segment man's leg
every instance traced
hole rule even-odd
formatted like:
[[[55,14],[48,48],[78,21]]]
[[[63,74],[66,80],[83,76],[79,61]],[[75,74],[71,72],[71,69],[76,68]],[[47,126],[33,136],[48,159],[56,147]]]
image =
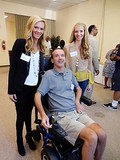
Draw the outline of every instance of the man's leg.
[[[113,98],[113,100],[118,101],[120,97],[120,91],[114,91]]]
[[[120,99],[120,91],[114,91],[113,96],[112,107],[117,108],[119,97]]]
[[[84,97],[85,96],[90,99],[92,98],[93,89],[94,85],[91,85],[91,87],[89,91],[88,92],[87,87],[84,93]]]
[[[89,126],[90,128],[91,129],[95,132],[98,138],[96,149],[95,153],[95,157],[94,160],[102,160],[103,153],[105,149],[106,143],[106,139],[107,137],[105,131],[101,128],[102,127],[95,123],[93,124],[92,124]]]
[[[118,104],[118,102],[120,98],[120,91],[114,91],[113,95],[113,99],[112,103],[104,104],[104,107],[112,110],[117,110]]]
[[[120,97],[120,82],[119,84],[120,78],[120,70],[115,70],[115,72],[113,74],[112,80],[113,84],[112,82],[112,88],[114,91],[113,96],[113,100],[111,105],[113,109],[114,108],[117,109],[118,101]]]
[[[80,133],[79,138],[84,140],[83,146],[82,149],[82,160],[92,160],[94,159],[94,155],[96,150],[97,142],[98,140],[97,135],[91,128],[85,127],[85,129],[84,127]]]

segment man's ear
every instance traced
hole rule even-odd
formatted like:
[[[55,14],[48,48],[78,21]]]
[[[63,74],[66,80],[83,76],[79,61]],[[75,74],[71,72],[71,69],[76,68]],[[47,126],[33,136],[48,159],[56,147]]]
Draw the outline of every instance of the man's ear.
[[[54,63],[53,58],[51,58],[51,62]]]

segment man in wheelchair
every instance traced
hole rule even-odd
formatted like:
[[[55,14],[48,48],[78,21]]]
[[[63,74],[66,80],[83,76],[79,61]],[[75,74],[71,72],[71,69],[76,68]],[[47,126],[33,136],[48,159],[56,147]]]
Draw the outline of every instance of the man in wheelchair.
[[[48,102],[50,111],[54,118],[57,122],[65,131],[67,135],[65,137],[73,146],[76,144],[76,140],[81,139],[84,141],[82,148],[82,160],[102,160],[102,158],[106,143],[106,134],[102,127],[89,117],[86,113],[84,108],[80,102],[81,93],[81,89],[78,84],[73,74],[69,69],[65,68],[65,55],[63,50],[59,48],[54,48],[51,54],[51,60],[54,65],[53,69],[49,70],[43,75],[42,80],[35,95],[35,103],[39,113],[40,113],[41,120],[42,126],[48,130],[52,127],[52,124],[50,124],[49,118],[45,112],[45,111],[42,104],[41,97],[47,94],[48,96]],[[76,92],[73,91],[76,90]]]

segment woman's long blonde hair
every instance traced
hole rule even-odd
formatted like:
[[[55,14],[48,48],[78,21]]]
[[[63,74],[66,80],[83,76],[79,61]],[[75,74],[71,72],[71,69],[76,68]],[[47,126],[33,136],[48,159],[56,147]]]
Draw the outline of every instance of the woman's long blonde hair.
[[[89,50],[89,46],[88,37],[87,28],[85,24],[83,23],[78,23],[74,25],[70,38],[69,42],[71,43],[76,41],[74,33],[75,33],[75,27],[78,26],[83,26],[84,30],[84,36],[81,43],[80,50],[81,58],[84,59],[88,59],[90,57]]]
[[[34,27],[37,22],[43,22],[44,24],[44,30],[43,34],[38,40],[38,44],[40,48],[40,51],[44,53],[45,51],[45,45],[44,47],[45,40],[46,28],[46,24],[45,20],[42,19],[38,16],[31,16],[28,20],[26,25],[25,34],[26,43],[25,48],[27,52],[33,51],[32,50],[33,45],[33,41],[32,32]]]

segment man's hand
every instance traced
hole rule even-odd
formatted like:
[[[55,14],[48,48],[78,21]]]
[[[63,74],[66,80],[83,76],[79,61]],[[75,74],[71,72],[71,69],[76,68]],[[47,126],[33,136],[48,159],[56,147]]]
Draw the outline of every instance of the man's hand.
[[[78,113],[81,113],[85,111],[84,107],[79,103],[76,104],[76,109]]]
[[[116,61],[120,60],[120,56],[115,55],[117,54],[112,54],[110,57],[111,61]]]
[[[48,116],[45,114],[41,116],[42,122],[42,126],[47,129],[52,128],[52,125],[50,125]]]
[[[96,72],[96,77],[99,73],[99,70],[94,71]]]
[[[115,59],[116,61],[120,60],[120,56],[117,56],[116,54]]]

